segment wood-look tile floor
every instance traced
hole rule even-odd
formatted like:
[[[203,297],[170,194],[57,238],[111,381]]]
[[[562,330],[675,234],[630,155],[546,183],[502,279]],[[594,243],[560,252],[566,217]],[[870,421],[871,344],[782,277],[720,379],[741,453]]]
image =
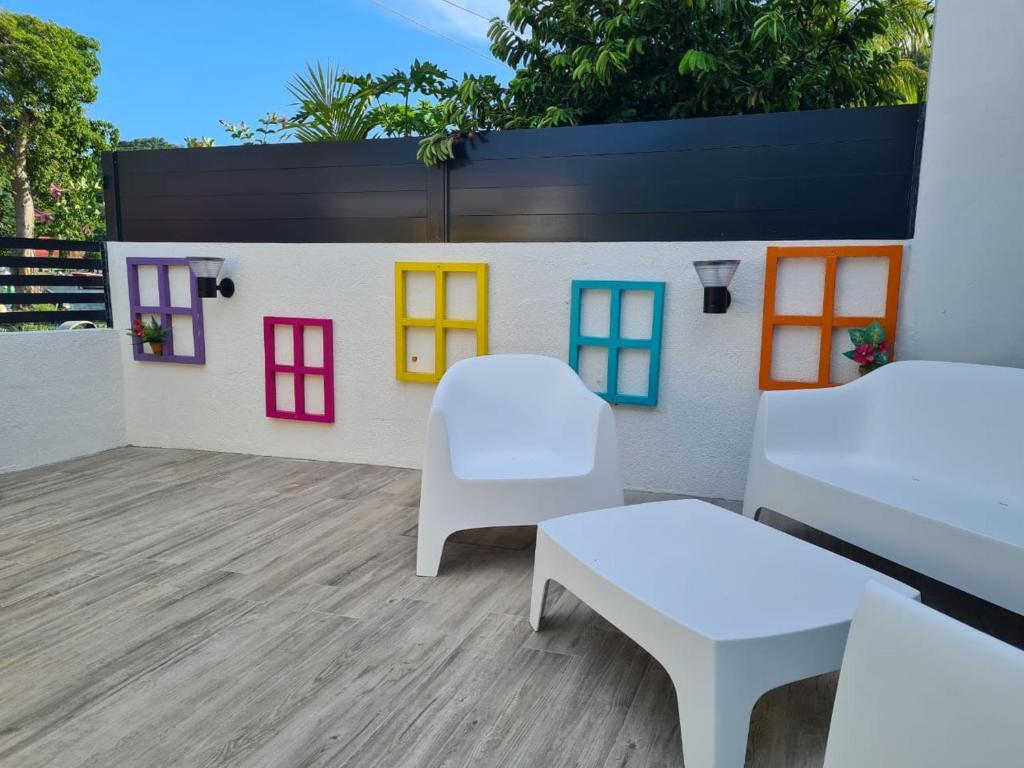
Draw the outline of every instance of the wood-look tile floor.
[[[192,451],[126,448],[43,468],[0,476],[0,765],[21,768],[203,767],[520,768],[650,768],[683,765],[674,693],[665,673],[644,651],[564,591],[553,589],[545,632],[534,634],[527,623],[533,534],[529,529],[504,529],[458,535],[447,544],[440,577],[425,580],[414,575],[418,471]],[[835,681],[827,675],[771,692],[754,708],[748,763],[789,768],[821,765]]]

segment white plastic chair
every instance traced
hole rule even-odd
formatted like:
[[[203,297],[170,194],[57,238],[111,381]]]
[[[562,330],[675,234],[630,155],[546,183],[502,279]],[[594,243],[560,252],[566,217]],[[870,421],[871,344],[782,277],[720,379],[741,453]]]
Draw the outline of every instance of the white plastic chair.
[[[867,766],[898,766],[902,768],[962,768],[966,766],[1010,767],[1024,763],[1020,730],[1024,724],[1024,652],[877,585],[869,585],[854,617],[843,662],[826,752],[825,768],[863,768]]]
[[[607,403],[589,390],[571,368],[555,358],[532,355],[488,355],[456,362],[445,374],[437,388],[430,413],[421,490],[416,573],[424,577],[437,575],[445,539],[456,531],[494,526],[531,525],[556,516],[624,504],[613,412]]]
[[[931,361],[895,362],[848,384],[836,388],[765,392],[757,416],[743,511],[752,518],[761,507],[769,509],[1020,614],[1024,612],[1024,403],[1024,369]]]

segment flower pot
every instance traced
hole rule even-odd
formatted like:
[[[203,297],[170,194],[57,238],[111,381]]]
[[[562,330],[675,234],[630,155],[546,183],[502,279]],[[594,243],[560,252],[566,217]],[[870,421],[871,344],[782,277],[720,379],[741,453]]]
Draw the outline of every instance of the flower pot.
[[[872,371],[874,367],[867,365],[859,365],[859,372],[861,376],[862,376]]]
[[[163,356],[164,341],[152,341],[148,343],[150,347],[152,354],[158,356]]]

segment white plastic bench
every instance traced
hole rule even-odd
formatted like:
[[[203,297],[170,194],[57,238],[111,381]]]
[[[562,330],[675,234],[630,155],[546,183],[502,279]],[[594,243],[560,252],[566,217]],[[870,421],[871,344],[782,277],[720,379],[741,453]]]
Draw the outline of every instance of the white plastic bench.
[[[890,364],[842,387],[764,393],[757,416],[743,512],[752,517],[764,507],[964,591],[1024,615],[1024,369],[940,362],[909,361]]]

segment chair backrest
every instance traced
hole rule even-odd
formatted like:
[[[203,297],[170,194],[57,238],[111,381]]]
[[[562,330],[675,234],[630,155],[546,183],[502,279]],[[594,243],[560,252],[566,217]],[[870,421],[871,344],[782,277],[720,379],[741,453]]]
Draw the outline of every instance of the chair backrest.
[[[825,758],[825,768],[864,768],[868,766],[898,766],[902,768],[963,768],[967,766],[1010,766],[1024,763],[1021,734],[1024,723],[1024,652],[876,584],[869,584],[852,623],[840,677]]]
[[[444,413],[453,455],[483,445],[509,447],[545,445],[554,450],[577,450],[589,447],[592,451],[596,424],[594,402],[597,398],[570,367],[556,358],[523,354],[504,354],[474,357],[457,362],[445,373],[436,391],[433,405]]]
[[[1024,496],[1024,370],[1004,367],[928,361],[893,362],[849,386],[857,391],[862,402],[850,418],[866,419],[866,449],[885,465],[921,469],[931,476],[941,476],[956,482],[987,487],[988,491],[1017,491]]]

